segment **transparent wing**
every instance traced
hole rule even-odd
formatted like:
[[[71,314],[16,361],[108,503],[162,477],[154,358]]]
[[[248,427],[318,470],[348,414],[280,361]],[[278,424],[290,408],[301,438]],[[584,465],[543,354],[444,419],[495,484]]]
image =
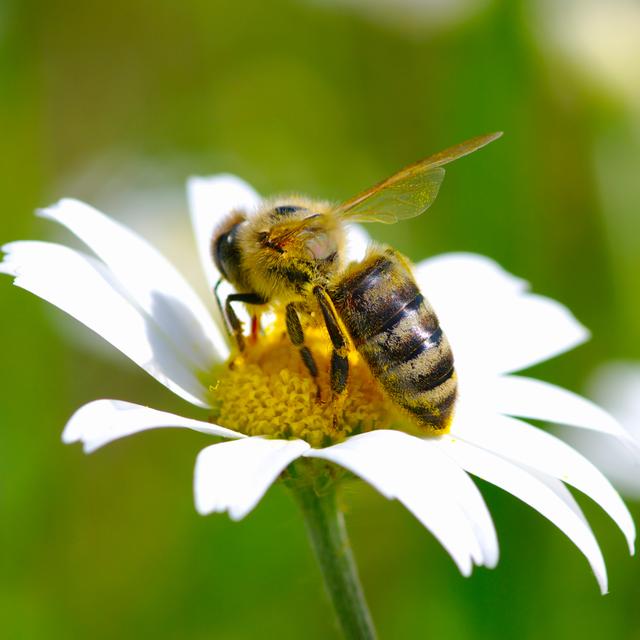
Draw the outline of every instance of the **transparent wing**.
[[[446,171],[441,167],[431,167],[424,171],[419,170],[408,173],[403,169],[403,175],[396,174],[391,178],[362,194],[355,199],[339,206],[336,212],[343,219],[356,222],[378,222],[389,224],[420,215],[431,205],[436,198]]]
[[[388,224],[418,216],[428,209],[436,198],[445,174],[443,165],[473,152],[501,136],[503,132],[499,132],[479,136],[444,150],[404,168],[397,173],[337,207],[334,213],[345,220],[357,222],[379,222]]]

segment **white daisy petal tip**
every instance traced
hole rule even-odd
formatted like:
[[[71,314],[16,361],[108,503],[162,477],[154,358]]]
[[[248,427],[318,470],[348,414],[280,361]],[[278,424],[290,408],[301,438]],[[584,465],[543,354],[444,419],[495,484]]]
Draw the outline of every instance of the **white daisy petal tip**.
[[[3,246],[0,250],[4,252],[5,254],[0,262],[0,273],[10,276],[15,278],[17,274],[15,270],[15,265],[10,264],[8,257],[8,253]]]
[[[416,278],[422,290],[431,303],[451,344],[460,368],[475,369],[482,362],[482,372],[508,373],[525,369],[574,348],[589,338],[589,332],[565,306],[552,299],[532,293],[525,281],[510,274],[491,259],[474,254],[456,253],[433,257],[421,262],[416,268]]]
[[[355,436],[339,444],[323,449],[310,449],[303,455],[331,461],[349,470],[367,482],[388,499],[398,499],[434,536],[446,550],[464,576],[470,576],[474,564],[492,566],[497,560],[498,552],[496,535],[490,515],[476,487],[466,474],[447,457],[421,439],[399,431],[379,430]],[[442,484],[456,488],[450,492],[430,491],[423,488]]]
[[[196,510],[201,515],[227,511],[233,520],[241,520],[254,508],[271,485],[289,464],[304,454],[311,446],[304,441],[268,439],[261,437],[249,437],[242,440],[211,445],[200,452],[197,456],[194,473],[194,494]]]
[[[570,345],[565,349],[558,352],[558,355],[583,344],[592,339],[592,332],[583,324],[578,319],[570,309],[561,303],[549,298],[542,296],[538,296],[542,299],[554,303],[558,306],[559,313],[564,313],[565,317],[565,322],[567,326],[567,334],[573,334],[574,345]]]
[[[485,386],[484,393],[490,395],[498,411],[507,415],[543,420],[547,422],[596,431],[614,437],[640,456],[640,444],[619,422],[613,415],[593,402],[573,392],[541,380],[520,376],[510,375],[497,377]]]
[[[14,278],[14,285],[19,286],[15,280],[19,277],[21,271],[19,255],[21,248],[21,246],[30,241],[14,241],[0,246],[0,251],[5,255],[2,255],[0,263],[0,272],[10,276]]]
[[[488,450],[450,436],[445,436],[436,443],[463,468],[469,472],[505,490],[537,511],[561,530],[578,548],[584,555],[589,563],[602,593],[607,593],[607,575],[605,562],[595,536],[576,502],[563,483],[547,475],[519,465],[497,455]]]
[[[224,361],[229,354],[219,328],[213,321],[206,307],[187,281],[179,272],[158,250],[132,230],[102,213],[93,207],[77,200],[67,198],[50,207],[40,210],[39,215],[58,223],[67,229],[90,248],[109,270],[117,287],[168,336],[179,336],[179,340],[173,340],[175,350],[187,361],[192,362],[194,367],[204,371],[209,370],[215,363]]]
[[[122,285],[104,263],[94,257],[59,244],[39,241],[17,241],[5,246],[5,263],[9,274],[15,276],[14,284],[49,302],[80,322],[119,350],[169,389],[196,406],[208,407],[208,390],[201,380],[193,359],[188,357],[185,350],[178,350],[174,341],[155,318],[133,303],[123,291]],[[166,319],[165,327],[175,326],[170,314]],[[208,344],[200,340],[201,356]],[[195,332],[193,336],[202,336],[202,332]]]
[[[517,341],[510,345],[514,353],[505,359],[502,369],[502,373],[510,373],[523,370],[572,350],[588,341],[591,337],[591,333],[575,316],[566,306],[550,298],[535,294],[529,294],[521,303],[522,317],[526,319],[527,324],[525,330],[529,334],[537,324],[539,331],[536,342],[528,348],[517,349],[518,344],[527,345],[524,331],[517,336]]]
[[[88,206],[84,203],[74,198],[63,198],[51,204],[37,209],[36,208],[35,215],[44,219],[57,220],[58,217],[61,210],[75,208],[81,209]]]
[[[128,402],[108,399],[91,401],[79,409],[71,416],[62,434],[62,440],[66,445],[82,441],[84,453],[91,453],[113,441],[143,431],[161,428],[184,428],[214,436],[233,439],[244,439],[244,435],[229,429],[207,422],[188,418]]]
[[[532,469],[559,480],[580,490],[602,507],[616,524],[626,538],[631,554],[634,549],[636,533],[634,522],[626,505],[604,474],[575,449],[562,440],[551,434],[522,421],[502,415],[479,417],[475,425],[465,422],[460,423],[454,436],[500,456],[528,469]]]

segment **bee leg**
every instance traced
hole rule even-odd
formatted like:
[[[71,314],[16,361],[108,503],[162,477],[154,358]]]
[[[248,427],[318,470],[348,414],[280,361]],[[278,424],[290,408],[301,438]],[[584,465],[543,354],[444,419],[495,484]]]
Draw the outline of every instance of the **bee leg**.
[[[258,339],[258,335],[260,331],[260,312],[253,312],[251,319],[251,344],[255,344]]]
[[[314,293],[319,304],[328,333],[332,343],[333,349],[331,361],[330,381],[334,399],[338,404],[339,409],[342,405],[345,398],[343,394],[346,388],[349,372],[349,364],[348,359],[349,347],[348,338],[341,327],[331,299],[324,289],[316,286]],[[334,415],[334,426],[337,426],[337,416],[339,412]]]
[[[317,394],[315,399],[320,400],[320,388],[317,382],[318,371],[316,363],[310,350],[304,343],[304,334],[298,314],[293,303],[289,303],[286,307],[286,322],[287,332],[293,345],[297,347],[303,362],[316,383]]]
[[[244,350],[245,346],[242,323],[237,316],[231,304],[237,302],[253,305],[261,305],[267,303],[262,297],[255,293],[234,293],[226,297],[224,308],[224,315],[228,324],[228,328],[234,337],[240,353]]]

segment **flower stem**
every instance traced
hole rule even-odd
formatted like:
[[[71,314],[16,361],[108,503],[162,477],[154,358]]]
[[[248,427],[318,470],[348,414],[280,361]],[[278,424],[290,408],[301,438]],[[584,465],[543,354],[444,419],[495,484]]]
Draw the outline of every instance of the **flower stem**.
[[[297,485],[294,489],[294,493],[301,507],[314,551],[322,572],[327,591],[331,599],[345,638],[352,640],[375,640],[376,634],[358,576],[356,566],[348,538],[343,515],[338,506],[335,485],[331,484],[320,496],[310,485]]]

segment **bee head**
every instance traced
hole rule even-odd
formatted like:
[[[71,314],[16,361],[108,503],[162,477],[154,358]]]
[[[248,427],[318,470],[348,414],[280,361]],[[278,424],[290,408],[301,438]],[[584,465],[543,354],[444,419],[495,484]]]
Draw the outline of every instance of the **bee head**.
[[[256,231],[255,237],[261,249],[271,251],[281,255],[286,253],[292,249],[299,231],[304,225],[304,220],[308,213],[305,207],[286,202],[272,206],[264,211],[262,228]]]
[[[281,255],[288,254],[292,257],[313,262],[322,261],[329,259],[333,260],[334,255],[337,251],[337,241],[327,229],[327,219],[323,214],[313,213],[309,210],[287,205],[274,208],[273,215],[278,215],[278,222],[273,224],[268,231],[262,231],[258,233],[257,238],[262,247]]]

